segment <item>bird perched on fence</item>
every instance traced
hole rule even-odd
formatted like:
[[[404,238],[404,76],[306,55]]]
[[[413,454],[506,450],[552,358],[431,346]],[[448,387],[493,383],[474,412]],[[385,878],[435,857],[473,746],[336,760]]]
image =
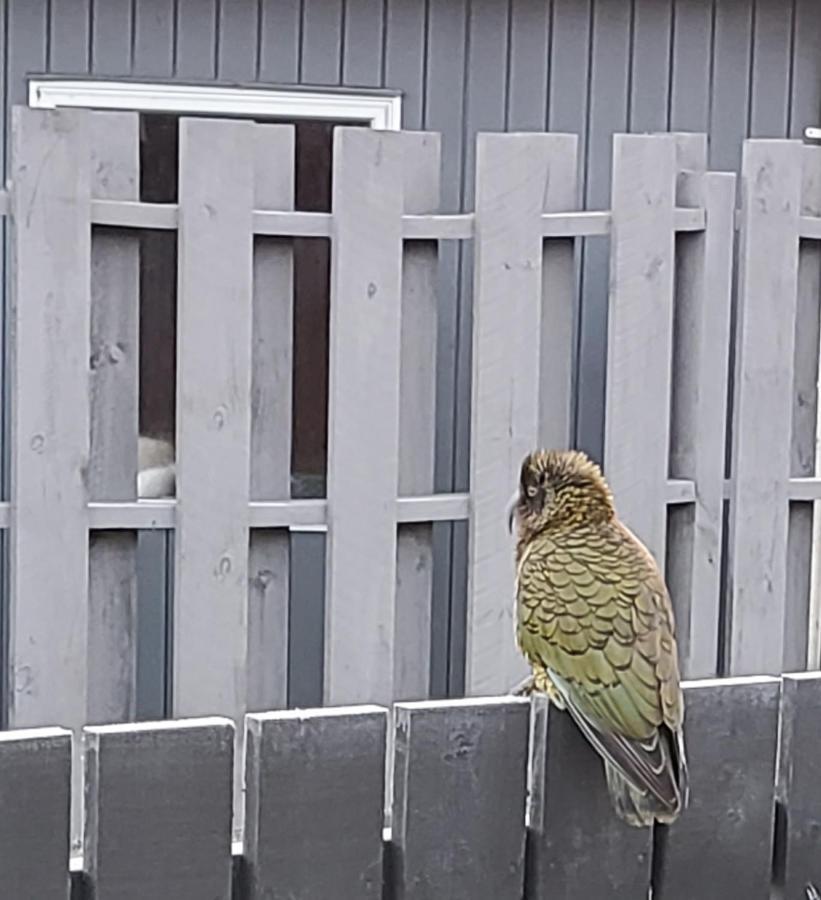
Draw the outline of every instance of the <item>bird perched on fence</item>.
[[[516,639],[533,673],[516,693],[544,692],[559,707],[568,711],[589,742],[603,758],[610,800],[620,818],[637,827],[674,821],[688,801],[687,766],[683,736],[683,708],[671,601],[659,568],[650,553],[617,517],[612,494],[598,466],[580,451],[537,450],[523,460],[519,487],[508,508],[508,528],[516,524]]]

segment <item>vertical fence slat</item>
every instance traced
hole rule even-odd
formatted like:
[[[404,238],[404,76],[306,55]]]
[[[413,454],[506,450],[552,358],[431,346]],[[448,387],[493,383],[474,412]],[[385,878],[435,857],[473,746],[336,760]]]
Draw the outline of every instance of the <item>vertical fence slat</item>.
[[[671,506],[668,518],[666,573],[676,611],[679,652],[683,673],[689,677],[715,676],[718,656],[724,485],[724,458],[736,186],[734,174],[705,172],[707,151],[705,135],[677,135],[677,150],[689,147],[680,161],[677,189],[679,206],[705,209],[707,227],[701,232],[679,234],[676,245],[676,290],[673,361],[670,476],[694,480],[697,497],[692,508]]]
[[[93,501],[136,500],[138,388],[139,238],[135,233],[96,228],[93,233],[91,251],[91,367],[89,495]],[[122,531],[91,533],[89,551],[89,678],[88,721],[112,723],[132,719],[136,712],[136,532]],[[96,113],[92,119],[92,194],[99,199],[139,200],[139,121],[136,113]]]
[[[546,240],[543,245],[542,268],[542,297],[538,395],[540,404],[538,436],[540,447],[568,448],[572,441],[573,413],[573,374],[577,294],[574,238]],[[543,212],[562,212],[574,210],[578,207],[578,136],[570,134],[551,134],[546,136],[550,141],[549,149],[550,169],[545,189]]]
[[[651,830],[629,827],[617,818],[609,799],[601,760],[567,714],[541,698],[535,698],[531,766],[532,770],[531,805],[528,844],[527,897],[548,897],[552,900],[575,900],[582,897],[630,900],[646,896],[650,881]]]
[[[722,900],[731,896],[751,900],[768,900],[770,891],[774,779],[779,696],[779,679],[763,677],[704,681],[685,684],[685,736],[690,766],[691,790],[690,806],[666,832],[658,882],[653,888],[657,900]]]
[[[730,589],[729,668],[734,675],[781,673],[784,651],[788,493],[798,261],[798,219],[800,211],[801,169],[801,142],[749,140],[744,143],[742,167],[743,193],[737,324],[730,546]]]
[[[776,876],[785,898],[802,897],[805,885],[810,882],[821,891],[821,854],[819,850],[819,833],[821,829],[821,687],[821,673],[784,674],[782,681],[779,762],[777,793],[780,808],[776,833]]]
[[[791,475],[807,477],[821,471],[816,457],[821,445],[817,442],[819,407],[818,398],[819,350],[821,343],[818,299],[821,294],[821,242],[805,241],[800,244],[795,334],[795,364],[792,419]],[[786,671],[820,666],[816,609],[818,553],[813,553],[813,547],[821,545],[821,503],[794,503],[790,504],[788,542],[786,630],[786,651],[782,666]],[[805,146],[802,151],[802,186],[801,215],[821,216],[821,146]]]
[[[176,543],[173,669],[173,709],[175,715],[242,714],[246,703],[248,531],[252,289],[252,219],[254,184],[254,124],[183,118],[180,123],[178,347],[177,460],[178,517]]]
[[[290,498],[293,331],[293,257],[290,239],[258,238],[254,242],[252,358],[251,443],[251,500]],[[254,530],[250,538],[248,634],[248,705],[255,710],[279,708],[287,705],[290,545],[288,530]],[[258,208],[288,210],[294,207],[294,166],[295,136],[293,126],[257,126],[255,138],[256,173],[255,202]]]
[[[324,692],[325,704],[391,701],[393,693],[396,565],[396,501],[398,481],[399,375],[402,239],[401,235],[403,135],[341,126],[334,134],[333,216],[329,382],[328,512]]]
[[[0,733],[0,880],[3,895],[18,900],[66,900],[68,888],[69,828],[72,735],[68,730],[52,728]]]
[[[88,613],[88,537],[86,529],[86,485],[89,439],[88,351],[90,328],[90,174],[89,113],[78,110],[44,111],[15,107],[12,116],[11,208],[13,220],[11,326],[12,469],[11,498],[10,725],[16,727],[62,724],[74,728],[86,722]]]
[[[422,495],[434,493],[434,482],[437,299],[435,290],[438,250],[436,242],[411,241],[405,244],[403,254],[400,367],[399,470],[399,495]],[[428,696],[430,680],[432,579],[432,525],[428,523],[399,525],[397,540],[397,573],[394,666],[394,699],[420,699]],[[440,162],[441,139],[438,135],[404,132],[404,210],[408,215],[435,212],[439,204]]]
[[[504,509],[517,483],[522,458],[535,447],[538,433],[543,240],[540,221],[552,167],[551,153],[556,147],[550,136],[534,134],[478,134],[477,142],[475,206],[470,486],[472,497],[469,537],[466,692],[473,696],[509,690],[528,670],[513,640],[513,546],[506,529]],[[564,172],[566,161],[560,156],[556,166]]]
[[[785,897],[803,897],[804,886],[810,882],[821,891],[821,855],[818,851],[818,839],[821,828],[821,755],[817,751],[821,743],[821,675],[816,671],[783,675],[781,689],[781,711],[778,780],[776,790],[780,809],[776,822],[776,881]]]
[[[248,866],[249,900],[264,900],[273,896],[304,900],[329,896],[339,900],[376,900],[382,896],[382,841],[387,710],[371,706],[305,712],[301,711],[248,715],[246,768],[247,800],[245,854]]]
[[[612,227],[610,242],[610,286],[608,332],[604,469],[615,496],[619,516],[639,536],[660,563],[664,561],[666,522],[665,498],[668,469],[670,382],[674,271],[675,140],[669,135],[615,135],[613,146]]]
[[[173,897],[177,900],[231,900],[231,827],[234,724],[226,719],[208,718],[164,723],[91,727],[84,731],[87,806],[85,826],[84,864],[95,900],[144,900],[148,898]]]
[[[395,777],[392,824],[394,896],[397,900],[446,897],[457,900],[518,900],[522,897],[525,846],[524,803],[527,775],[527,755],[530,703],[508,698],[499,700],[396,704]]]

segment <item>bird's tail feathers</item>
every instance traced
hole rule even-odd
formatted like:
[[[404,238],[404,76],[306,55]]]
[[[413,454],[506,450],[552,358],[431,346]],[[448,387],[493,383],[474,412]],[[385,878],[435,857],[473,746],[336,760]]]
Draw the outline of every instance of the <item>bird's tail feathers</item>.
[[[605,759],[604,764],[608,790],[612,805],[618,816],[629,825],[636,827],[650,827],[656,822],[668,824],[675,820],[678,814],[679,809],[671,809],[669,805],[663,804],[651,793],[638,790],[627,780],[613,764]]]

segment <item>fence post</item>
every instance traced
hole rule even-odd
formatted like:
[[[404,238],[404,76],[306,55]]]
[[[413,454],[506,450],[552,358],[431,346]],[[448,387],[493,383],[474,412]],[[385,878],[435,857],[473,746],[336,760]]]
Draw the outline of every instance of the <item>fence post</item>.
[[[253,292],[250,493],[252,501],[290,498],[293,340],[293,253],[291,240],[258,236],[254,241]],[[250,537],[248,617],[248,710],[283,708],[287,705],[290,557],[290,536],[287,530],[252,530]],[[255,129],[255,207],[262,209],[291,210],[294,206],[295,133],[293,126],[259,125]]]
[[[678,159],[677,206],[701,209],[706,213],[704,231],[678,234],[676,246],[676,272],[672,360],[673,364],[670,453],[670,477],[691,480],[695,488],[695,503],[668,508],[668,532],[665,574],[675,607],[680,663],[686,678],[716,675],[720,624],[721,560],[724,496],[724,451],[725,447],[736,184],[735,174],[706,172],[707,146],[706,135],[676,135]]]
[[[328,524],[326,578],[324,703],[334,705],[362,702],[389,702],[393,699],[396,568],[396,502],[398,483],[399,427],[399,381],[403,179],[402,174],[403,134],[342,127],[334,132],[334,153],[328,445]]]
[[[136,500],[138,408],[139,235],[97,226],[92,232],[91,257],[91,415],[89,484],[90,499],[97,501]],[[136,711],[137,618],[136,531],[91,532],[89,550],[89,672],[88,723],[108,723],[132,720]],[[92,193],[98,199],[139,200],[139,121],[136,113],[96,112],[92,119]]]
[[[541,216],[545,209],[573,204],[564,182],[575,169],[576,143],[572,136],[535,134],[480,134],[477,139],[473,320],[471,451],[466,692],[471,696],[507,691],[528,671],[513,638],[514,592],[513,542],[507,532],[503,510],[516,487],[523,457],[536,447],[540,430],[554,439],[566,431],[569,405],[555,394],[540,401],[541,337],[553,321],[543,323],[543,316],[557,316],[557,336],[567,332],[566,301],[542,294],[543,245]],[[567,284],[567,259],[552,255],[548,283],[551,288]],[[568,383],[565,347],[555,362],[559,392]]]
[[[729,573],[730,577],[729,671],[736,675],[781,673],[784,652],[788,494],[798,262],[798,234],[801,182],[801,142],[779,140],[747,140],[744,145],[742,168],[743,190],[737,326]]]
[[[403,256],[401,324],[398,495],[424,495],[434,493],[434,480],[437,308],[436,281],[438,246],[434,241],[405,241]],[[394,700],[428,698],[430,684],[432,580],[433,555],[431,523],[405,523],[398,528],[394,676]],[[441,142],[439,135],[417,132],[403,132],[404,212],[408,214],[436,213],[439,203]]]
[[[808,240],[800,243],[799,248],[794,385],[792,419],[791,476],[808,477],[821,473],[821,444],[818,440],[821,408],[818,401],[820,326],[818,300],[821,293],[821,242]],[[819,650],[818,590],[821,559],[813,548],[821,545],[821,502],[805,502],[793,501],[789,509],[785,653],[782,665],[783,670],[815,669],[821,665]],[[803,146],[802,151],[802,185],[801,216],[821,217],[821,146]]]
[[[604,471],[614,492],[618,515],[648,547],[662,566],[665,552],[674,271],[674,226],[676,146],[672,135],[618,135],[613,136],[612,227],[610,242],[610,284],[607,363]]]

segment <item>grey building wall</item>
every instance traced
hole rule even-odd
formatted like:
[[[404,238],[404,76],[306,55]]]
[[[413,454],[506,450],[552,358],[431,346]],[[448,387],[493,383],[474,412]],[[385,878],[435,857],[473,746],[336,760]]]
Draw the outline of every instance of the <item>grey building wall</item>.
[[[612,132],[679,129],[709,132],[712,167],[736,169],[743,136],[800,136],[804,127],[821,120],[821,4],[816,0],[3,0],[1,24],[3,123],[10,104],[25,102],[24,78],[35,73],[252,83],[384,87],[403,91],[405,128],[438,130],[444,135],[444,209],[471,209],[474,135],[480,130],[558,130],[580,133],[586,173],[582,199],[590,209],[608,206],[610,145]],[[469,253],[445,254],[439,355],[437,479],[439,489],[463,489],[467,484],[470,349]],[[607,264],[604,240],[589,240],[582,256],[576,443],[598,456],[600,452],[605,352]],[[458,528],[439,535],[438,596],[452,598],[437,605],[435,692],[460,691],[464,603],[464,533]]]

